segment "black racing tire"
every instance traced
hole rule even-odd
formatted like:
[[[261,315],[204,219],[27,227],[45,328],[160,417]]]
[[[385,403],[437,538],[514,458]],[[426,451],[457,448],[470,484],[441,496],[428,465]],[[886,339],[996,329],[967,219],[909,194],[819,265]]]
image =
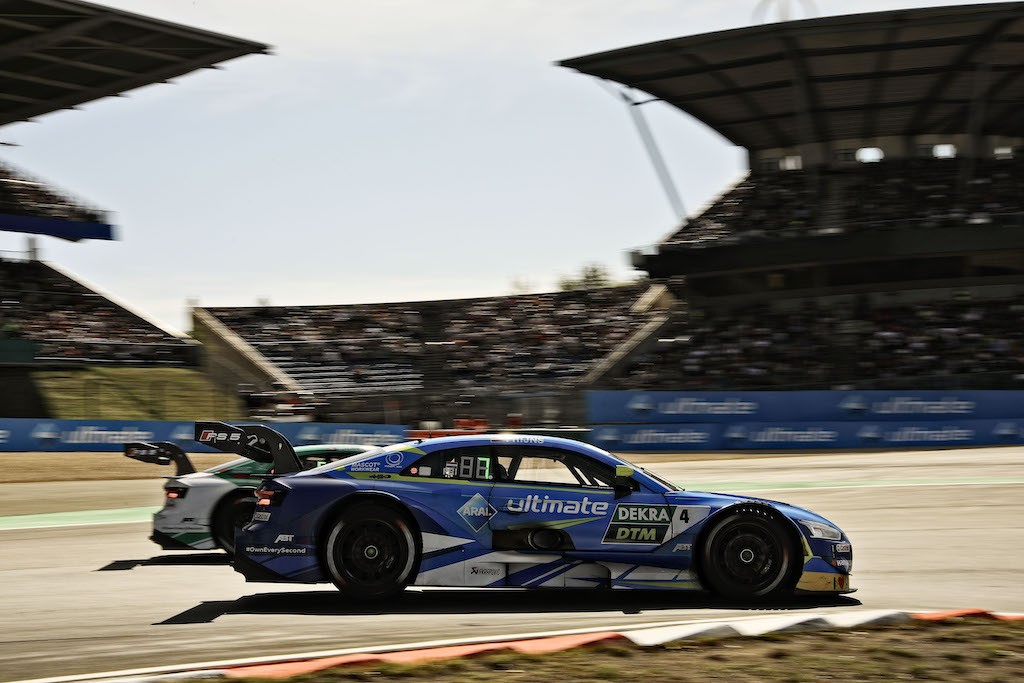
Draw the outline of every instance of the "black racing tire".
[[[240,529],[251,521],[256,505],[256,499],[250,491],[247,495],[234,495],[225,499],[217,506],[211,521],[211,534],[217,547],[221,548],[230,556],[234,556],[234,543],[236,530]]]
[[[702,579],[715,594],[728,599],[758,601],[792,595],[801,570],[800,551],[789,532],[770,510],[757,506],[742,506],[725,514],[710,530],[704,538],[700,551],[700,570]]]
[[[392,507],[375,503],[359,503],[343,512],[329,529],[324,549],[324,558],[327,572],[335,586],[347,597],[361,601],[383,600],[401,593],[412,578],[418,562],[418,552],[412,525],[406,515]]]

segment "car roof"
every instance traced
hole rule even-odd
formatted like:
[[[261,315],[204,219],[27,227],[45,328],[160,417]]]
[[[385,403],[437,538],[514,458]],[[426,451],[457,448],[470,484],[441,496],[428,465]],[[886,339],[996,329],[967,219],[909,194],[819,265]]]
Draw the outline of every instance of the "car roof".
[[[427,452],[443,448],[481,446],[515,445],[549,447],[577,452],[610,465],[623,464],[625,461],[597,447],[585,442],[559,437],[518,433],[486,433],[480,434],[438,437],[401,445],[407,448],[411,446]]]

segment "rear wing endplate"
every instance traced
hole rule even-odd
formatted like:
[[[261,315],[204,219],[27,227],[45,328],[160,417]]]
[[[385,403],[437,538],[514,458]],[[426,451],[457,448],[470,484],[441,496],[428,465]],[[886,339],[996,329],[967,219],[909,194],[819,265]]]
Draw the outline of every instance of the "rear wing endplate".
[[[153,443],[141,442],[124,443],[124,456],[146,463],[161,465],[176,464],[176,477],[197,472],[187,455],[180,447],[171,442],[157,442]]]
[[[195,422],[195,441],[224,452],[234,453],[258,462],[273,463],[275,476],[303,470],[301,464],[292,446],[282,434],[264,425],[257,424],[235,426],[220,422]]]

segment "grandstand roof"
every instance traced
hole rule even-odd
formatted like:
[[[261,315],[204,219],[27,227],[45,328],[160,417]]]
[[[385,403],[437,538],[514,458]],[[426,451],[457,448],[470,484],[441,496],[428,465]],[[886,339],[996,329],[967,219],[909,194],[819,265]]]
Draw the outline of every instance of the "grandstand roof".
[[[268,46],[76,0],[0,0],[0,125],[5,125],[183,75],[192,71],[247,54],[267,52]]]
[[[1024,136],[1024,116],[1019,115],[1024,93],[1024,1],[892,11],[776,23],[661,41],[563,61],[560,65],[639,89],[696,117],[734,143],[753,150],[784,147],[829,140],[976,132],[989,135]],[[972,110],[974,98],[985,103]]]

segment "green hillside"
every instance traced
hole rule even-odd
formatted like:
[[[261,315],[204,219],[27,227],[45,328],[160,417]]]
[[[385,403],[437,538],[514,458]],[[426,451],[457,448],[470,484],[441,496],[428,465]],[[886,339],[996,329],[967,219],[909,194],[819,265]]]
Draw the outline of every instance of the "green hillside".
[[[135,368],[89,367],[64,370],[42,370],[33,372],[33,378],[44,399],[51,417],[61,419],[161,420],[188,421],[199,419],[235,419],[243,416],[242,406],[237,396],[225,392],[215,386],[200,371],[183,368]]]

